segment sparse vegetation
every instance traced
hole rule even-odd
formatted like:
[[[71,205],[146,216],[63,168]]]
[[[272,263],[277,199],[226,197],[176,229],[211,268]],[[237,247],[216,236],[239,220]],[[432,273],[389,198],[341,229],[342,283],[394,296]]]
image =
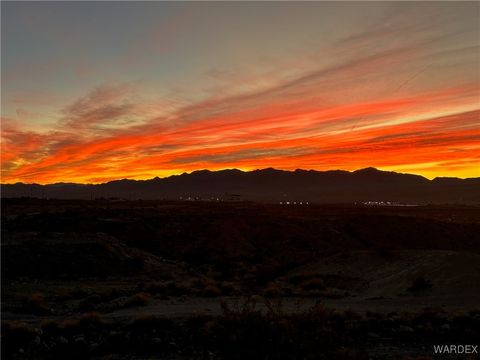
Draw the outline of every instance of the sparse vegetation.
[[[48,314],[51,312],[44,294],[39,292],[36,292],[31,295],[27,300],[23,309],[25,312],[29,312],[38,315],[43,315]]]
[[[150,315],[137,316],[128,321],[108,321],[99,313],[90,313],[78,318],[56,322],[52,320],[41,325],[41,331],[23,323],[13,322],[2,322],[3,351],[5,355],[19,354],[19,348],[31,358],[43,358],[47,353],[43,344],[49,344],[49,353],[64,357],[70,352],[69,358],[85,358],[115,354],[122,358],[129,353],[130,358],[165,355],[166,357],[197,358],[200,354],[209,353],[212,359],[263,359],[267,358],[296,359],[300,356],[304,358],[327,359],[369,359],[367,347],[371,340],[378,341],[383,336],[395,336],[404,342],[414,336],[420,336],[428,343],[444,338],[460,341],[473,341],[480,333],[480,319],[462,315],[450,318],[444,312],[426,309],[420,316],[386,314],[374,314],[364,317],[353,311],[338,312],[320,303],[306,310],[292,312],[286,311],[281,299],[262,301],[254,296],[231,303],[222,302],[222,314],[218,316],[193,316],[183,319],[173,319]]]
[[[324,290],[327,288],[326,287],[323,280],[319,278],[310,278],[312,279],[305,280],[300,283],[300,287],[304,290],[306,291],[315,290]]]
[[[273,298],[278,297],[283,295],[283,292],[279,285],[271,281],[271,283],[267,284],[263,291],[263,295],[268,298]]]
[[[93,294],[89,296],[80,301],[79,308],[83,311],[89,311],[94,310],[96,306],[102,302],[102,297],[97,294]]]
[[[222,295],[222,292],[218,286],[213,282],[209,281],[210,282],[205,283],[204,287],[202,291],[202,295],[206,297],[216,297]]]
[[[407,291],[411,292],[416,293],[428,290],[432,288],[432,284],[430,280],[426,279],[423,277],[418,277],[413,280],[412,285],[407,288]]]
[[[245,203],[227,204],[144,202],[25,201],[2,203],[2,216],[9,215],[2,224],[2,309],[9,319],[2,323],[2,354],[7,359],[69,359],[106,358],[133,359],[155,357],[223,360],[228,359],[381,359],[377,345],[399,346],[427,346],[432,341],[478,338],[480,318],[476,312],[460,316],[436,307],[435,296],[444,284],[437,281],[439,275],[428,261],[431,252],[448,260],[454,258],[453,266],[474,276],[480,243],[479,210],[434,207],[403,209],[358,208],[351,206],[289,208]],[[403,298],[414,305],[433,300],[431,310],[418,312],[418,308],[391,308]],[[466,289],[456,300],[465,302],[476,289]],[[405,271],[404,260],[416,265],[415,276]],[[136,315],[152,310],[152,314],[175,313],[172,317]],[[336,304],[353,308],[345,312],[333,311]],[[429,277],[417,277],[418,270]],[[382,254],[386,248],[391,254]]]
[[[148,305],[151,301],[152,299],[150,295],[146,293],[137,293],[126,300],[124,304],[125,307],[133,307],[144,306]]]

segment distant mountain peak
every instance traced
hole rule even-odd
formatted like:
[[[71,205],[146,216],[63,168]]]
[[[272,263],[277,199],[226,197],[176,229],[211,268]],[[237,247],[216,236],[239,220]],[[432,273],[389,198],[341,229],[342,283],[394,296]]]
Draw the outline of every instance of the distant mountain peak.
[[[269,168],[258,169],[251,171],[254,173],[279,173],[286,172],[286,171],[273,168],[274,167],[267,167]]]
[[[369,174],[382,173],[385,171],[382,171],[374,167],[366,167],[368,168],[364,168],[353,171],[353,173],[360,173]]]
[[[298,169],[290,171],[270,168],[242,171],[238,169],[208,170],[198,170],[188,173],[161,178],[157,177],[147,180],[133,180],[123,179],[100,184],[51,184],[47,185],[31,184],[1,184],[1,197],[28,197],[74,199],[110,198],[175,200],[184,199],[227,201],[233,200],[227,194],[237,194],[241,200],[268,202],[279,202],[285,200],[285,193],[291,201],[303,201],[323,203],[368,202],[433,203],[480,203],[480,178],[467,179],[445,178],[438,178],[432,181],[418,175],[397,173],[392,171],[384,171],[370,167],[351,172],[342,170],[321,171]]]

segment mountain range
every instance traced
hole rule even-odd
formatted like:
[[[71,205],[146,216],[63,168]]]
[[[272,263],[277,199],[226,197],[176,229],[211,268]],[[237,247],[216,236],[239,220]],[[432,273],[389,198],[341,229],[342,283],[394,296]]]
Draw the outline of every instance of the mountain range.
[[[463,179],[446,177],[438,177],[432,180],[416,175],[383,171],[373,168],[367,168],[351,172],[340,170],[326,171],[304,170],[286,171],[269,168],[245,172],[237,169],[230,169],[217,171],[201,170],[163,178],[155,178],[148,180],[135,180],[123,179],[100,184],[57,183],[44,185],[19,183],[1,185],[1,198],[32,197],[62,199],[95,199],[104,198],[162,200],[255,201],[273,203],[300,202],[321,203],[386,202],[422,204],[443,204],[447,203],[466,204],[480,204],[480,178]]]

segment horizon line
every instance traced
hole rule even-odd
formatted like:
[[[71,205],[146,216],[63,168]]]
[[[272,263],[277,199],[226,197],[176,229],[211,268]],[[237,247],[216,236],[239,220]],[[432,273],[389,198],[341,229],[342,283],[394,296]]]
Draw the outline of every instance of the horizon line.
[[[7,185],[14,185],[18,184],[29,185],[39,185],[43,186],[61,184],[90,185],[99,185],[106,184],[117,181],[147,181],[155,179],[166,179],[183,175],[190,175],[197,172],[207,171],[214,173],[224,171],[231,171],[235,170],[244,173],[249,173],[257,171],[270,170],[293,173],[299,171],[323,173],[332,172],[345,172],[351,174],[363,170],[372,169],[381,172],[417,176],[425,179],[429,181],[442,178],[465,180],[470,179],[478,179],[479,177],[470,177],[440,176],[429,178],[423,175],[412,173],[389,170],[384,170],[370,166],[368,167],[360,168],[353,170],[336,169],[324,170],[307,169],[297,168],[293,170],[275,168],[273,167],[259,168],[251,170],[243,170],[240,168],[224,168],[211,170],[206,168],[193,170],[189,172],[187,171],[162,177],[156,176],[143,179],[121,178],[113,179],[102,182],[87,182],[87,183],[63,181],[50,183],[42,183],[34,182],[28,183],[20,181],[8,183],[0,182],[0,186]]]

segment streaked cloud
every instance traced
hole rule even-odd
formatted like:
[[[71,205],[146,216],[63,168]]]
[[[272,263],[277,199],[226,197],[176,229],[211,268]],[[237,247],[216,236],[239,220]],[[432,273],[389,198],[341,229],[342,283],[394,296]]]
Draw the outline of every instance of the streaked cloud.
[[[318,15],[333,32],[330,37],[316,31],[313,14],[298,10],[298,27],[309,31],[315,41],[305,40],[303,31],[282,34],[283,38],[271,38],[274,44],[266,44],[265,52],[239,65],[236,59],[244,59],[250,48],[259,49],[257,40],[233,30],[235,24],[200,25],[198,31],[203,37],[186,30],[198,25],[198,11],[204,11],[203,5],[185,5],[173,16],[181,21],[145,26],[145,37],[128,40],[129,56],[110,56],[111,64],[94,63],[95,73],[118,74],[118,78],[88,80],[91,66],[80,68],[82,85],[64,94],[16,90],[12,84],[7,86],[7,110],[2,122],[2,181],[48,182],[63,181],[95,182],[127,177],[147,178],[203,169],[278,167],[282,169],[354,169],[371,166],[389,170],[409,171],[429,176],[477,176],[480,163],[480,57],[478,5],[463,3],[455,7],[448,3],[423,4],[369,3],[371,14],[353,3],[351,12],[330,3],[314,3],[298,7],[322,7],[338,19],[338,24]],[[202,50],[196,43],[220,27],[225,30],[225,39],[216,48],[208,41]],[[231,47],[231,38],[246,46],[233,58],[230,53],[209,57]],[[230,18],[227,3],[216,8],[218,19]],[[301,50],[279,57],[283,47],[299,46]],[[191,49],[174,41],[179,34],[186,41],[190,41]],[[252,19],[252,27],[269,31],[264,24]],[[18,67],[7,67],[7,75],[17,75]],[[127,64],[131,67],[126,74],[118,71]],[[419,8],[433,16],[418,16]],[[68,93],[76,94],[57,106]],[[283,20],[284,13],[279,11],[273,15]],[[47,110],[49,121],[42,119]],[[55,74],[55,65],[47,69]]]

